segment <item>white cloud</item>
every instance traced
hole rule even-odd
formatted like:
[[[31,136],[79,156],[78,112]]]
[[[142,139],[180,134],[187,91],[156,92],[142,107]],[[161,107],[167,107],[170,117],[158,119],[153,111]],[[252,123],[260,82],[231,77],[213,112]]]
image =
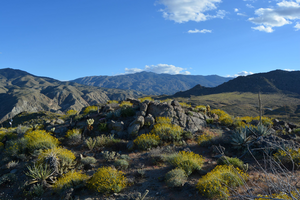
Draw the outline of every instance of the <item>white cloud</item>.
[[[242,16],[248,16],[246,14],[242,13],[237,13],[237,15]]]
[[[295,71],[297,70],[291,69],[283,69],[286,71]]]
[[[227,77],[235,77],[242,76],[246,76],[254,74],[255,73],[245,71],[241,71],[243,72],[240,72],[234,75],[227,75]]]
[[[255,14],[259,16],[255,18],[249,18],[248,20],[255,24],[261,25],[262,26],[254,27],[258,30],[269,32],[272,30],[272,27],[280,27],[287,24],[291,24],[292,23],[290,20],[300,19],[300,5],[294,1],[283,1],[279,3],[277,3],[277,8],[260,8],[256,10],[255,9]],[[296,1],[300,3],[300,1],[298,0]]]
[[[222,2],[222,0],[169,0],[157,0],[157,3],[165,5],[165,9],[163,9],[159,10],[163,13],[163,17],[166,19],[172,20],[178,23],[182,23],[190,21],[197,21],[195,22],[205,21],[212,18],[222,18],[225,16],[226,12],[222,10],[217,11],[217,15],[213,15],[203,14],[207,11],[213,10],[217,9],[217,8],[216,4]]]
[[[250,8],[254,8],[254,6],[250,4],[246,4],[246,6]]]
[[[296,31],[300,30],[300,23],[298,23],[293,27],[297,30]],[[300,1],[300,0],[299,0],[299,1]]]
[[[240,10],[236,8],[235,7],[234,12],[238,12]]]
[[[274,31],[272,28],[273,27],[266,27],[262,25],[261,26],[253,27],[251,27],[252,29],[261,31],[265,32],[270,33]]]
[[[142,69],[134,68],[130,68],[132,69],[125,68],[125,73],[135,73],[143,71]]]
[[[139,72],[146,71],[152,72],[160,74],[162,73],[173,74],[183,74],[187,75],[192,74],[185,68],[177,67],[173,65],[163,64],[159,64],[157,65],[149,65],[151,66],[146,65],[144,69],[132,68],[131,69],[125,68],[125,74],[127,74]]]
[[[197,29],[193,30],[189,30],[188,33],[210,33],[213,31],[205,29],[200,30]]]

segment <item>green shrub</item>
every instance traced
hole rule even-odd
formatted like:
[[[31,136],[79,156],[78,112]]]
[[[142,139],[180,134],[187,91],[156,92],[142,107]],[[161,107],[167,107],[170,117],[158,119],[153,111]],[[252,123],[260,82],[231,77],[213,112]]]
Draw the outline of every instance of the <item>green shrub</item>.
[[[81,172],[75,171],[70,171],[62,176],[62,177],[57,180],[53,186],[54,190],[61,190],[70,188],[75,187],[79,185],[84,183],[87,179],[88,181],[89,176],[85,175],[87,174],[82,174]]]
[[[81,140],[81,134],[82,130],[80,129],[71,129],[73,130],[68,130],[66,134],[67,141],[71,144],[76,144],[80,142]]]
[[[129,164],[127,160],[125,159],[118,159],[114,162],[114,166],[120,169],[127,169],[129,166]]]
[[[192,153],[194,152],[181,151],[177,154],[174,154],[170,156],[169,155],[168,162],[175,167],[181,168],[185,171],[188,176],[195,170],[200,170],[202,167],[204,163],[204,160],[202,156],[198,154]]]
[[[35,164],[31,167],[32,166],[27,166],[28,172],[25,172],[25,175],[32,178],[32,179],[29,183],[29,184],[40,183],[44,185],[46,183],[53,183],[53,182],[50,178],[49,180],[50,176],[55,172],[49,168],[47,164],[39,164],[33,163]]]
[[[213,139],[219,136],[217,133],[213,132],[206,128],[204,130],[203,128],[203,132],[199,137],[198,135],[197,142],[200,146],[208,146],[212,144],[213,143]]]
[[[107,136],[103,134],[100,136],[98,136],[94,138],[90,138],[86,139],[85,144],[86,142],[87,147],[91,150],[95,149],[93,148],[98,148],[106,146],[109,146],[114,144],[120,142],[120,139],[115,139],[113,134]]]
[[[191,107],[191,105],[184,102],[179,102],[179,104],[183,107],[187,107],[185,108]]]
[[[246,166],[245,166],[243,161],[238,158],[229,157],[225,156],[220,157],[217,161],[217,164],[220,165],[231,165],[236,168],[238,168],[245,171],[246,170],[247,170]]]
[[[34,196],[39,197],[43,195],[44,193],[43,185],[41,184],[36,184],[32,186],[29,191],[28,194],[29,195],[33,197]]]
[[[47,132],[43,130],[34,130],[36,131],[27,132],[24,136],[24,138],[28,140],[27,146],[30,151],[32,151],[40,149],[50,149],[58,146],[59,142],[58,139],[52,136],[51,133]]]
[[[138,148],[142,150],[146,150],[146,149],[158,146],[158,145],[160,142],[160,137],[155,134],[143,134],[139,136],[133,141],[134,143]]]
[[[184,184],[187,180],[187,176],[184,170],[180,168],[177,168],[172,170],[165,175],[165,181],[169,188],[170,187],[180,187],[184,185]]]
[[[117,193],[121,191],[122,189],[126,187],[127,183],[127,179],[124,177],[123,172],[117,170],[110,167],[101,167],[95,173],[92,177],[92,178],[87,181],[88,188],[95,190],[101,193]]]
[[[229,191],[228,187],[233,188],[237,187],[244,184],[243,180],[247,180],[247,174],[246,174],[237,168],[237,169],[227,165],[218,165],[210,172],[201,178],[199,180],[196,186],[200,193],[206,197],[211,198],[225,198],[225,199],[229,197]]]
[[[86,157],[85,157],[81,159],[81,163],[85,165],[94,164],[98,161],[93,157],[88,156]]]
[[[300,165],[300,149],[296,150],[298,149],[287,148],[286,150],[281,149],[276,153],[273,156],[283,164],[292,166],[294,163],[299,169]]]
[[[180,126],[168,123],[158,123],[156,124],[155,124],[153,129],[151,131],[152,134],[158,135],[161,140],[166,141],[178,141],[182,139],[182,132],[183,132],[181,127]]]
[[[21,139],[10,140],[6,142],[6,145],[4,153],[7,156],[14,158],[14,157],[18,158],[22,158],[19,156],[26,154],[27,151],[28,141],[26,138],[19,138]]]
[[[100,131],[105,132],[109,130],[107,124],[108,123],[99,123],[98,128]]]

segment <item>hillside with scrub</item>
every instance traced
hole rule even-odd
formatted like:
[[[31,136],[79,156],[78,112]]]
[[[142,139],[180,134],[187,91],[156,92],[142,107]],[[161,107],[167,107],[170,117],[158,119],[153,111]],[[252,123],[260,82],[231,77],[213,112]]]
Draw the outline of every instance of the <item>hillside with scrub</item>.
[[[22,112],[14,117],[3,122],[0,131],[0,199],[53,199],[78,200],[83,199],[132,200],[213,199],[282,199],[295,200],[300,199],[300,128],[299,124],[264,116],[233,116],[221,109],[212,107],[207,104],[191,104],[172,99],[156,100],[148,97],[138,99],[128,98],[124,101],[113,100],[85,107],[81,110],[70,109],[63,113],[55,113],[47,111],[31,112]]]

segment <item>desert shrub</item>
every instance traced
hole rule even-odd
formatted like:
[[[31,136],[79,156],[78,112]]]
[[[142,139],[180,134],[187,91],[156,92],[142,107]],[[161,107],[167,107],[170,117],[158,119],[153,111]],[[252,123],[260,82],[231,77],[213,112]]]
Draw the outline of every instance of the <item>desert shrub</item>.
[[[122,107],[120,112],[122,117],[130,117],[135,115],[135,111],[132,107],[126,106],[124,106]]]
[[[75,187],[79,185],[84,183],[87,179],[88,181],[89,176],[80,172],[76,171],[69,171],[69,172],[65,174],[60,178],[57,180],[53,186],[53,189],[56,190],[60,190],[67,189],[73,187]]]
[[[221,124],[227,126],[231,126],[233,124],[233,120],[231,116],[224,111],[219,109],[213,109],[215,110],[211,110],[211,114],[215,114],[219,116],[219,119],[218,119]]]
[[[236,118],[233,120],[233,124],[235,128],[245,128],[247,125],[247,123],[246,123],[242,120],[240,118]]]
[[[69,110],[65,113],[70,116],[75,115],[78,113],[76,110]]]
[[[259,200],[272,199],[278,199],[291,200],[300,199],[300,192],[298,189],[297,191],[293,191],[288,194],[284,192],[282,192],[278,194],[266,195],[256,195],[263,198],[255,198],[255,200]]]
[[[113,134],[109,135],[107,135],[101,134],[103,135],[92,138],[89,138],[85,140],[85,143],[87,147],[91,150],[95,149],[93,148],[98,148],[106,146],[109,146],[114,144],[120,141],[120,139],[115,139]]]
[[[15,184],[18,178],[16,174],[10,173],[9,173],[2,175],[0,178],[0,187],[2,184],[11,185]]]
[[[268,127],[272,126],[273,122],[272,123],[272,118],[270,118],[262,116],[262,124],[267,127]],[[258,116],[254,118],[252,119],[254,120],[258,120],[261,118]]]
[[[188,104],[184,102],[179,102],[179,103],[182,107],[186,107],[187,108],[191,107],[191,104]]]
[[[122,101],[120,105],[120,107],[131,107],[133,104],[129,101]]]
[[[83,130],[79,129],[71,129],[73,130],[68,130],[66,134],[66,138],[72,143],[78,143],[81,139],[81,131]]]
[[[164,123],[170,124],[171,123],[171,119],[167,117],[156,117],[156,123],[159,124],[166,124]]]
[[[169,163],[175,167],[181,168],[185,171],[188,176],[195,170],[200,170],[202,167],[204,163],[204,160],[202,156],[198,154],[193,153],[195,152],[180,151],[179,153],[175,154],[169,156],[168,161]]]
[[[106,114],[106,116],[108,119],[112,119],[121,117],[121,115],[122,109],[117,109],[119,110],[112,111]]]
[[[206,114],[207,110],[206,106],[202,105],[199,105],[195,107],[195,109],[197,112],[201,112],[205,114]]]
[[[139,149],[144,150],[148,149],[149,148],[156,147],[160,142],[160,137],[155,134],[143,134],[139,136],[134,140],[134,143]]]
[[[194,136],[193,136],[192,132],[188,131],[183,131],[182,133],[182,137],[187,140],[188,139],[193,139]]]
[[[114,166],[120,169],[127,169],[129,166],[129,162],[125,159],[118,159],[114,162]]]
[[[283,164],[287,165],[291,165],[291,167],[294,163],[297,167],[300,167],[300,149],[296,150],[297,149],[288,148],[285,150],[281,149],[276,153],[273,156],[279,161]]]
[[[41,184],[36,184],[32,186],[29,191],[26,195],[32,196],[32,197],[34,196],[39,197],[43,195],[44,193],[43,185]]]
[[[165,102],[169,103],[173,100],[171,99],[166,99],[164,100],[160,100],[161,103]]]
[[[98,106],[89,106],[87,107],[86,107],[83,113],[86,115],[87,114],[91,112],[95,112],[98,111]]]
[[[142,97],[144,98],[139,98],[137,99],[141,101],[139,102],[143,102],[147,100],[149,101],[153,101],[155,100],[150,97]]]
[[[85,165],[94,164],[98,161],[93,157],[89,156],[85,157],[84,156],[81,160],[81,163]]]
[[[237,187],[244,184],[244,180],[247,180],[247,174],[246,174],[239,169],[237,167],[236,169],[230,166],[226,165],[218,165],[210,172],[201,178],[199,180],[196,186],[200,193],[206,197],[211,198],[228,198],[229,196],[229,191],[228,187],[233,188]]]
[[[244,166],[244,162],[238,158],[229,157],[225,156],[220,157],[217,161],[217,164],[220,165],[231,165],[236,168],[238,168],[245,171],[246,169],[247,171],[247,168],[245,164]]]
[[[67,168],[72,165],[76,157],[75,156],[73,152],[67,149],[59,147],[55,147],[51,149],[47,149],[40,153],[40,154],[38,157],[38,161],[39,163],[44,162],[46,162],[47,158],[54,156],[57,158],[60,164],[60,168]]]
[[[208,146],[212,144],[213,143],[213,139],[219,136],[219,134],[211,131],[207,128],[206,128],[202,130],[204,131],[203,132],[199,137],[198,135],[197,142],[200,146]]]
[[[22,160],[22,155],[23,155],[27,152],[28,140],[25,138],[19,138],[21,139],[10,140],[6,142],[6,145],[4,153],[7,156],[15,158],[21,158]]]
[[[43,130],[34,130],[36,131],[32,131],[25,134],[24,137],[28,141],[27,146],[30,151],[33,151],[39,149],[50,149],[58,146],[59,142],[58,139],[52,136],[51,133],[47,132]]]
[[[17,165],[18,167],[19,161],[13,161],[15,160],[11,161],[10,162],[6,164],[6,166],[8,169],[13,168],[15,168]]]
[[[87,181],[88,188],[95,190],[101,193],[117,193],[121,191],[127,184],[127,180],[124,176],[122,172],[110,167],[101,167],[96,171],[92,177],[92,178]]]
[[[19,138],[24,136],[24,135],[27,131],[31,130],[31,128],[26,126],[18,125],[18,126],[15,131],[16,131],[17,134]]]
[[[1,141],[0,144],[0,151],[4,149],[4,145]]]
[[[300,134],[300,128],[295,128],[294,130],[293,128],[293,133]]]
[[[44,185],[46,183],[53,183],[53,182],[50,178],[49,180],[50,176],[55,172],[49,168],[47,164],[38,164],[34,163],[33,166],[27,166],[28,171],[26,172],[25,173],[26,176],[31,177],[32,180],[29,183],[29,184],[40,183]]]
[[[182,129],[180,126],[168,123],[158,123],[156,124],[155,124],[153,129],[151,131],[152,134],[158,135],[161,140],[166,141],[179,141],[182,137]]]
[[[99,123],[98,128],[100,131],[105,132],[109,130],[108,125],[107,127],[107,123],[103,122],[105,123]]]
[[[180,187],[184,185],[184,184],[187,180],[187,176],[184,170],[180,168],[177,168],[172,170],[165,175],[165,181],[169,188],[170,187]]]
[[[114,161],[120,158],[121,155],[118,153],[114,151],[101,151],[102,156],[103,156],[106,161],[111,161],[115,160]]]
[[[106,103],[109,104],[118,104],[119,102],[115,100],[110,100]]]

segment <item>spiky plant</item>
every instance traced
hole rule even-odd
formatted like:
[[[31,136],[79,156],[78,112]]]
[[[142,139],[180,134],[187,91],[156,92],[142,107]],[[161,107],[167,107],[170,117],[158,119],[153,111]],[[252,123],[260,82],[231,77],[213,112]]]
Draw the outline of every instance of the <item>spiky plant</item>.
[[[56,154],[55,152],[52,152],[48,154],[45,159],[45,162],[48,166],[49,164],[49,168],[51,169],[51,171],[58,173],[59,171],[59,165],[60,167],[59,159]]]
[[[234,131],[230,137],[231,137],[231,144],[235,147],[233,148],[239,149],[245,151],[247,146],[253,141],[252,138],[253,140],[252,136],[250,136],[248,131],[247,130],[247,126],[246,128],[242,128],[236,131]]]
[[[44,186],[47,187],[51,186],[48,184],[53,184],[54,182],[51,178],[51,177],[54,173],[55,172],[48,168],[47,164],[43,165],[42,164],[38,165],[34,164],[31,168],[31,166],[27,166],[28,172],[25,173],[25,175],[26,175],[32,178],[32,179],[29,183],[29,184],[40,183]]]

